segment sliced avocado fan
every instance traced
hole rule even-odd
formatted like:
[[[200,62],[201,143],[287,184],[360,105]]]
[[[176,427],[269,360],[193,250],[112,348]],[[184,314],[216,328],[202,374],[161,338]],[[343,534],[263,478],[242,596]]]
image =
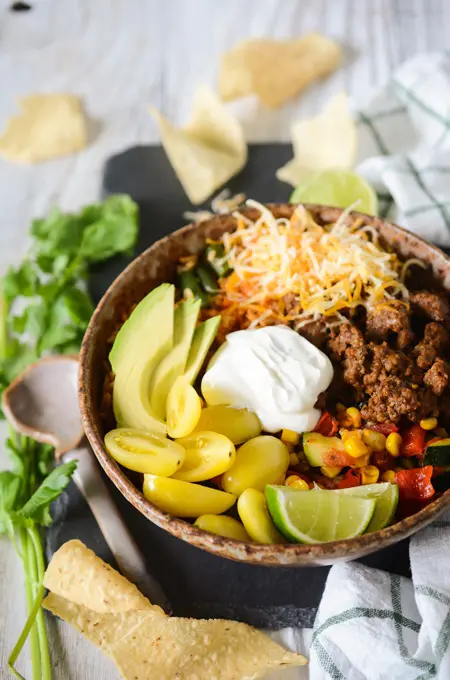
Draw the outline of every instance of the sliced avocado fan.
[[[170,284],[162,284],[147,295],[136,307],[117,335],[109,356],[110,362],[115,375],[113,394],[113,407],[118,425],[151,431],[163,434],[166,430],[166,426],[161,417],[152,407],[150,401],[150,382],[155,369],[173,348],[174,328],[174,301],[175,287]]]
[[[168,394],[175,380],[184,373],[200,309],[201,301],[196,299],[189,299],[179,303],[174,312],[174,336],[173,349],[164,357],[156,368],[150,382],[150,402],[152,410],[162,419],[166,419],[166,403]]]
[[[188,381],[192,384],[194,383],[217,333],[221,320],[221,316],[214,316],[200,324],[195,330],[193,337],[191,346],[188,357],[184,374]]]

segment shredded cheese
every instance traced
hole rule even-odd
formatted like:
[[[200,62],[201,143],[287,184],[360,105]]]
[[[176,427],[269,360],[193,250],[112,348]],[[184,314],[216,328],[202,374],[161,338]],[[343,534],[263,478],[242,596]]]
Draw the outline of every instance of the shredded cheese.
[[[395,253],[388,252],[379,244],[377,232],[371,227],[364,225],[361,217],[349,227],[347,220],[348,211],[344,212],[336,223],[324,227],[316,224],[303,206],[299,205],[291,219],[275,218],[268,208],[250,199],[246,204],[261,211],[255,223],[236,211],[237,228],[234,232],[224,234],[223,241],[228,262],[234,273],[222,280],[218,305],[228,307],[232,305],[246,310],[252,328],[270,320],[276,323],[292,323],[297,329],[324,316],[333,324],[345,321],[339,310],[362,305],[369,309],[380,304],[399,304],[399,296],[407,305],[408,291],[403,282],[408,266],[419,262],[414,260],[403,263]],[[287,295],[291,303],[286,304]]]

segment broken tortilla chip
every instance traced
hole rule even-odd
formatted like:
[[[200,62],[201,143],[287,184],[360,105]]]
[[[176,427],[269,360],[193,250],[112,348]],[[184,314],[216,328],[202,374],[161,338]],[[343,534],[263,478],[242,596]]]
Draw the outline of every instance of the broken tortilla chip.
[[[306,664],[304,657],[286,650],[263,633],[245,624],[226,620],[203,620],[169,617],[158,607],[154,607],[142,596],[142,601],[135,598],[134,587],[118,574],[112,575],[113,570],[78,541],[69,541],[56,553],[46,572],[45,585],[51,591],[44,601],[44,607],[70,624],[113,659],[126,680],[146,680],[150,677],[166,680],[177,678],[185,680],[224,680],[260,677],[271,671]],[[114,590],[111,611],[93,610],[91,597],[97,608],[105,604],[104,587]],[[117,587],[123,587],[123,596],[118,596]],[[128,608],[126,599],[130,596]],[[101,585],[95,586],[97,579]]]
[[[169,160],[189,199],[195,205],[202,203],[244,166],[247,159],[247,147],[241,125],[226,109],[214,93],[206,87],[200,87],[195,94],[192,113],[188,124],[183,128],[178,128],[167,120],[153,106],[149,109],[159,126],[162,143]]]
[[[54,555],[46,570],[44,578],[44,586],[55,594],[99,612],[119,612],[131,609],[143,609],[148,605],[148,601],[134,585],[109,565],[101,560],[79,540],[71,540],[63,545]],[[73,567],[74,563],[82,565],[82,569],[76,571]]]
[[[330,99],[320,113],[315,117],[298,121],[293,125],[291,130],[294,158],[276,172],[277,178],[296,187],[310,174],[330,169],[351,169],[356,161],[357,143],[357,134],[356,125],[350,111],[348,95],[342,91]]]
[[[222,57],[219,79],[219,91],[222,101],[229,101],[251,94],[256,94],[264,105],[270,108],[278,108],[290,99],[296,96],[312,82],[329,74],[339,66],[342,60],[342,49],[336,42],[318,33],[312,33],[300,39],[280,41],[265,39],[250,40],[242,42]]]
[[[9,120],[5,131],[0,137],[0,156],[15,162],[29,164],[35,163],[74,153],[84,149],[88,142],[87,119],[84,112],[81,100],[73,94],[32,94],[19,99],[19,105],[23,112]]]

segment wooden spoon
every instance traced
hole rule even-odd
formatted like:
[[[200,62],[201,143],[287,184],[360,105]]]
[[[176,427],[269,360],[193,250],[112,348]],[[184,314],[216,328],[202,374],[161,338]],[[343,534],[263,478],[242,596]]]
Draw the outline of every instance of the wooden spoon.
[[[167,613],[171,608],[159,584],[149,572],[143,557],[117,509],[101,476],[97,463],[85,437],[80,416],[77,391],[78,357],[66,355],[43,358],[26,368],[3,393],[2,404],[5,415],[15,430],[40,442],[54,445],[56,458],[64,461],[77,460],[77,466],[73,479],[86,500],[123,575],[136,584],[152,603],[161,606]]]

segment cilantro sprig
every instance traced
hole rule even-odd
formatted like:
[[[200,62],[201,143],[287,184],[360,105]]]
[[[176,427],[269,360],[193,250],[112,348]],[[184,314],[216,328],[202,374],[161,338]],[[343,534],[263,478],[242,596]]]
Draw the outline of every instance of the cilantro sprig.
[[[9,268],[1,283],[0,296],[0,393],[29,364],[46,354],[77,353],[94,307],[87,289],[87,281],[90,264],[103,261],[118,254],[130,254],[134,248],[138,233],[138,209],[129,196],[115,195],[101,203],[85,207],[78,214],[66,214],[56,208],[45,218],[33,221],[31,229],[31,245],[27,256],[19,266]],[[28,636],[34,680],[51,680],[51,668],[44,614],[40,606],[44,595],[43,578],[45,570],[42,531],[51,523],[50,504],[64,491],[76,467],[76,462],[71,462],[54,467],[53,449],[47,446],[12,431],[6,443],[10,460],[10,469],[0,472],[0,532],[10,537],[23,564],[28,619],[8,661],[11,672],[18,678],[22,677],[13,667]]]

